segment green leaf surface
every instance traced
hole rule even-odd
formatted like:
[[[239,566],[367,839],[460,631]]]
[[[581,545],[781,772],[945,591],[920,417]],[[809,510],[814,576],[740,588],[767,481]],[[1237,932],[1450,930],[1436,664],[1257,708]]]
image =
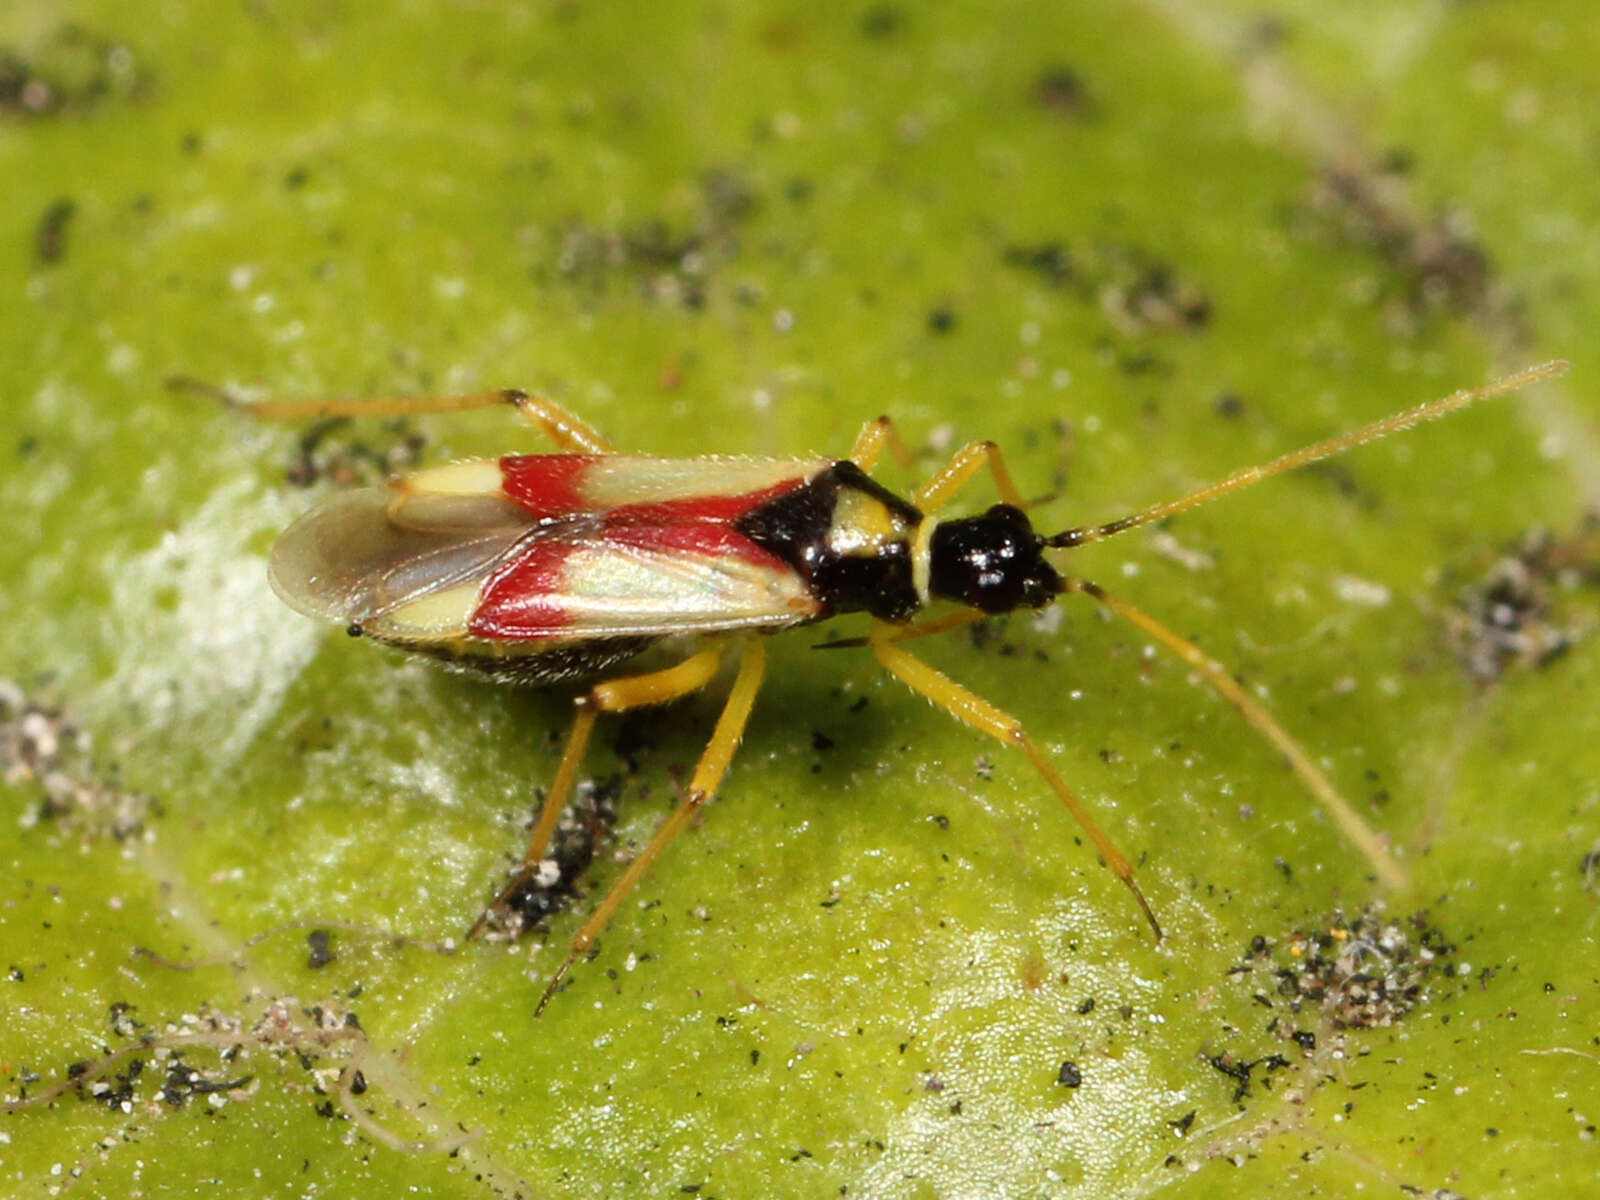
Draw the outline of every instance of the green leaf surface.
[[[1593,511],[1600,494],[1593,336],[1600,247],[1593,180],[1600,36],[1587,5],[1248,4],[587,5],[13,4],[0,13],[0,285],[0,492],[13,534],[0,543],[0,795],[4,795],[0,1063],[7,1097],[49,1097],[0,1114],[0,1190],[14,1195],[869,1196],[1576,1195],[1600,1174],[1596,874],[1600,720]],[[164,381],[177,374],[256,395],[311,397],[540,388],[632,450],[842,456],[864,419],[891,413],[918,457],[878,475],[907,491],[964,440],[994,438],[1047,531],[1107,520],[1382,414],[1556,355],[1576,360],[1572,375],[1069,556],[1071,566],[1198,641],[1259,695],[1392,847],[1409,881],[1388,893],[1275,752],[1184,667],[1085,600],[915,644],[918,654],[1021,717],[1129,855],[1168,936],[1154,946],[1135,907],[1025,761],[937,712],[857,654],[811,649],[861,630],[847,619],[772,641],[770,678],[721,797],[657,865],[541,1019],[532,1006],[582,918],[671,807],[716,718],[721,691],[604,724],[585,771],[617,797],[618,820],[573,909],[522,943],[450,946],[500,882],[555,764],[572,700],[447,674],[295,616],[269,592],[263,561],[276,531],[336,488],[413,464],[538,446],[501,411],[307,430],[264,424]],[[1389,923],[1403,997],[1315,996],[1330,955]]]

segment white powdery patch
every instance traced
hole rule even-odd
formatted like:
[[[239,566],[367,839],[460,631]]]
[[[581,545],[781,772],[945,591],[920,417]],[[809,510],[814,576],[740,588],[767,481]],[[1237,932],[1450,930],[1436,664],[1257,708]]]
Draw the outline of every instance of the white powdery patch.
[[[1392,600],[1392,593],[1388,586],[1380,582],[1372,581],[1348,574],[1337,575],[1334,581],[1334,588],[1337,595],[1342,601],[1363,607],[1374,608],[1386,607]]]
[[[253,531],[242,524],[241,513],[255,510],[262,525],[280,529],[292,517],[287,505],[261,497],[255,481],[241,478],[221,487],[177,529],[166,534],[152,550],[116,563],[110,582],[112,601],[107,616],[121,652],[118,669],[105,686],[107,696],[135,698],[152,727],[195,727],[213,738],[212,762],[219,770],[236,760],[279,709],[283,696],[315,652],[322,630],[288,610],[271,592],[262,556],[248,549]],[[158,605],[151,597],[173,595],[171,606]]]
[[[442,762],[430,757],[421,757],[408,763],[385,762],[379,774],[380,792],[391,795],[415,795],[428,797],[433,804],[444,809],[460,809],[463,805],[463,797],[458,786],[465,765],[457,762]],[[525,801],[530,810],[536,808],[536,794],[530,787]],[[516,798],[508,795],[508,802],[515,804]]]

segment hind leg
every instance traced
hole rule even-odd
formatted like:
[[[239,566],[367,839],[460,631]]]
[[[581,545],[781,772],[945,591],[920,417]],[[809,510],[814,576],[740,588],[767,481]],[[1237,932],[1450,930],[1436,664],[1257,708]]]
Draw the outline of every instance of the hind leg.
[[[717,792],[744,731],[765,673],[765,646],[758,636],[746,641],[738,673],[712,735],[700,759],[690,783],[687,797],[659,828],[643,851],[635,858],[575,936],[566,959],[551,978],[535,1010],[535,1017],[542,1013],[563,980],[580,957],[588,952],[615,912],[661,854]]]
[[[491,924],[499,922],[513,906],[514,898],[536,877],[580,768],[598,714],[669,702],[701,689],[714,677],[725,647],[717,644],[665,670],[599,683],[577,701],[577,712],[553,780],[524,855],[513,876],[468,931],[469,940],[483,934]]]
[[[500,404],[513,405],[525,421],[542,432],[562,451],[574,453],[610,454],[616,451],[609,441],[581,419],[551,400],[510,389],[445,396],[401,396],[358,399],[241,401],[225,389],[181,374],[167,379],[169,388],[210,396],[257,419],[284,420],[402,416],[468,411]]]

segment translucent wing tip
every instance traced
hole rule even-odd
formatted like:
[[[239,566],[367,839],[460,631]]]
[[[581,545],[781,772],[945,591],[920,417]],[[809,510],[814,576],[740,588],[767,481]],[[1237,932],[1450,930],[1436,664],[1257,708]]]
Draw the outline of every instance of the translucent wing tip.
[[[288,605],[305,616],[349,624],[371,616],[375,608],[374,578],[395,564],[394,537],[386,517],[391,494],[385,488],[369,488],[340,494],[299,517],[276,541],[269,556],[268,577],[275,592]]]

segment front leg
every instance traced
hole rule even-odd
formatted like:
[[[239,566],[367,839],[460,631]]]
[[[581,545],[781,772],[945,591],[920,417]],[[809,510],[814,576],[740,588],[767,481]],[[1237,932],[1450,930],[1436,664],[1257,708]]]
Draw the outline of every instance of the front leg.
[[[957,719],[993,737],[1003,745],[1021,751],[1049,785],[1081,828],[1086,832],[1113,873],[1127,886],[1160,942],[1163,933],[1152,910],[1135,881],[1130,862],[1093,819],[1086,808],[1018,720],[957,683],[895,644],[898,627],[875,620],[868,641],[880,664],[909,687]]]

